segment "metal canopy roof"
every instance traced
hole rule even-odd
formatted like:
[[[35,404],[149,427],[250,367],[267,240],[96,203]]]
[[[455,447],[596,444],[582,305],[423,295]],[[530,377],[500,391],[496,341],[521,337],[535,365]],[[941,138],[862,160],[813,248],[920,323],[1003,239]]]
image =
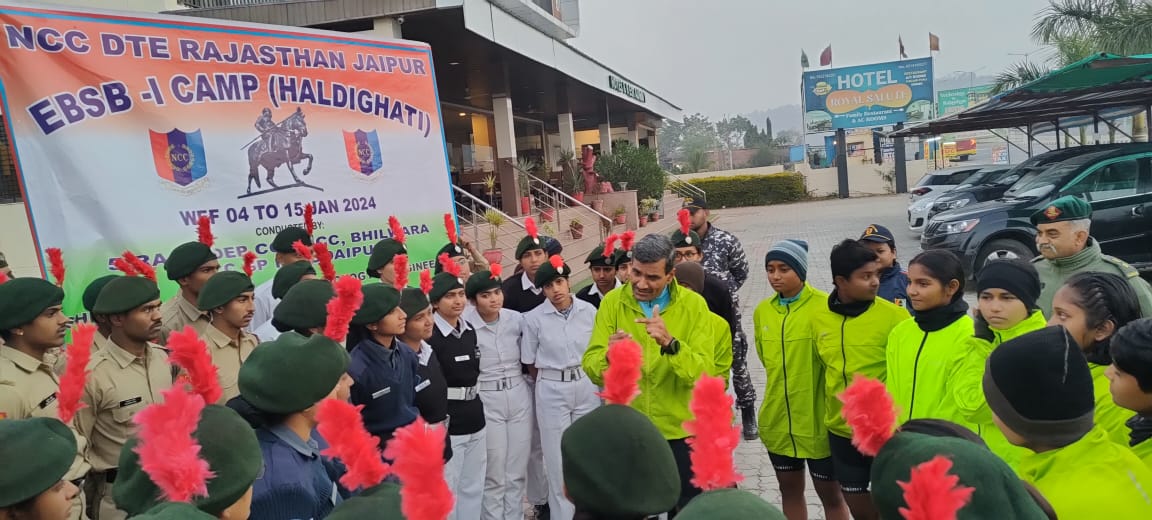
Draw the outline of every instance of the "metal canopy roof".
[[[1030,126],[1033,134],[1090,124],[1098,118],[1105,121],[1129,116],[1147,110],[1152,103],[1152,55],[1126,57],[1101,53],[1072,64],[1012,90],[993,97],[984,103],[961,112],[889,133],[889,137],[903,137]]]

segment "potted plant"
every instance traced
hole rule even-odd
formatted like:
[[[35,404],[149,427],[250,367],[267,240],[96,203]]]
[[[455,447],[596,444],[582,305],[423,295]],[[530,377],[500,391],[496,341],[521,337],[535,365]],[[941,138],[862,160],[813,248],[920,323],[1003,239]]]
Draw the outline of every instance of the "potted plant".
[[[638,215],[639,227],[645,227],[647,224],[649,219],[647,214],[642,213]]]
[[[555,208],[550,206],[544,208],[541,212],[541,220],[544,222],[552,222],[555,218]]]
[[[502,262],[502,250],[497,247],[497,240],[499,236],[500,227],[507,222],[503,214],[493,209],[487,209],[484,214],[484,218],[490,227],[488,232],[490,241],[490,249],[483,251],[482,254],[487,261],[491,264],[498,264]]]
[[[521,198],[521,212],[526,215],[531,213],[531,187],[529,175],[537,168],[537,162],[523,158],[519,158],[514,168],[516,168]]]
[[[651,198],[641,199],[639,206],[639,215],[646,217],[648,221],[656,221],[658,216],[657,213],[657,209],[660,202],[656,199]]]
[[[614,220],[616,224],[624,224],[626,221],[626,209],[622,206],[618,206],[613,212]]]
[[[581,239],[583,236],[584,226],[578,218],[574,218],[570,220],[569,226],[569,230],[573,239],[576,240]]]
[[[561,169],[561,189],[583,204],[584,198],[583,181],[580,166],[573,151],[569,150],[561,150],[557,164]]]
[[[496,178],[494,174],[489,174],[484,177],[483,182],[485,189],[489,199],[489,204],[493,203],[494,198],[494,194],[496,183]]]

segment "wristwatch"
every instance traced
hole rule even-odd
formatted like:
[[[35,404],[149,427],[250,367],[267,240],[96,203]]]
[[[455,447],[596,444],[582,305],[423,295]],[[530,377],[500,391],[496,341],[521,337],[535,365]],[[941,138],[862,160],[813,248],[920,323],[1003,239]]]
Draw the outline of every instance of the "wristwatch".
[[[668,345],[661,347],[661,354],[672,355],[677,354],[680,349],[680,343],[676,338],[672,338]]]

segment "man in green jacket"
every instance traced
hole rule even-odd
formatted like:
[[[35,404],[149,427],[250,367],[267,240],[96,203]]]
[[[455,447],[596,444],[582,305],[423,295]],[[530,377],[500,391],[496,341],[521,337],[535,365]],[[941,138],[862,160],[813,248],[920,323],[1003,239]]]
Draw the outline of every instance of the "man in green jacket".
[[[1065,196],[1057,199],[1031,216],[1031,222],[1037,229],[1036,243],[1041,256],[1033,260],[1040,277],[1042,291],[1037,303],[1046,317],[1051,317],[1053,298],[1056,292],[1072,275],[1082,272],[1101,272],[1117,274],[1128,280],[1140,300],[1141,314],[1145,317],[1152,317],[1152,289],[1135,268],[1120,259],[1102,253],[1099,243],[1089,235],[1092,210],[1091,205],[1082,198],[1074,196]]]
[[[632,250],[631,280],[626,286],[605,295],[598,310],[589,346],[582,359],[583,369],[593,383],[602,387],[604,373],[608,367],[607,352],[609,344],[628,339],[638,342],[643,351],[642,374],[639,383],[640,393],[630,405],[650,418],[668,442],[674,454],[681,482],[680,508],[701,491],[690,484],[692,474],[684,422],[693,418],[689,406],[695,381],[713,364],[714,350],[711,327],[700,326],[700,317],[709,312],[703,297],[676,284],[673,273],[674,249],[670,238],[660,235],[648,235],[636,242]]]

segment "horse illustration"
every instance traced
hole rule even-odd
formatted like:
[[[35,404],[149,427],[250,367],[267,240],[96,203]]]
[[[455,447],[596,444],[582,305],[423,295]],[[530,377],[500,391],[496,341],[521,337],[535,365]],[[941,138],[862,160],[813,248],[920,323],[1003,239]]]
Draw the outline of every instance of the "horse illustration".
[[[296,184],[304,183],[296,174],[294,166],[306,159],[307,164],[302,173],[305,177],[311,172],[314,156],[302,150],[302,138],[309,136],[303,113],[298,106],[295,112],[283,121],[263,131],[262,135],[250,143],[247,150],[249,167],[248,187],[247,192],[251,194],[253,181],[257,188],[261,188],[258,170],[261,166],[267,171],[266,180],[272,188],[279,188],[274,181],[275,170],[282,165],[286,165]]]

